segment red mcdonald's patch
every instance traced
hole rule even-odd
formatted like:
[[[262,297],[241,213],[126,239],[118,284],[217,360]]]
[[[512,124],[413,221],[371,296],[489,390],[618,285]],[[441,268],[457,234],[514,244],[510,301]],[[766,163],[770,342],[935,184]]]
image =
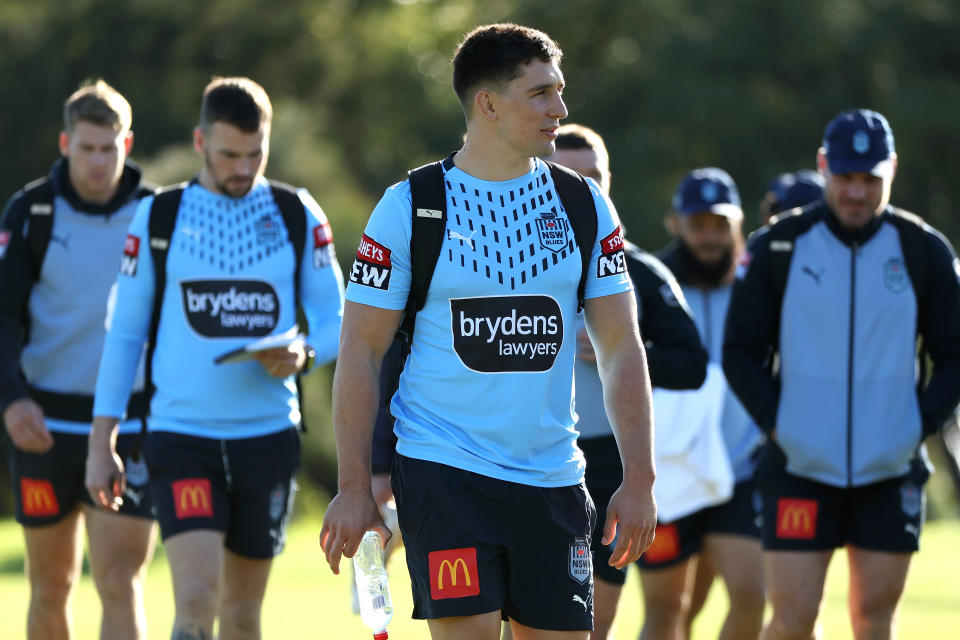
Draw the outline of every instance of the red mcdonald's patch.
[[[431,596],[434,600],[465,597],[478,595],[480,591],[479,578],[477,566],[476,548],[460,548],[430,552],[428,558],[431,592]]]
[[[655,532],[655,538],[652,544],[643,555],[646,561],[651,564],[657,564],[666,562],[676,559],[680,553],[680,546],[678,532],[675,524],[668,524],[666,525],[657,525]]]
[[[787,498],[780,498],[777,505],[776,537],[787,539],[813,539],[816,534],[816,528],[818,509],[818,502],[814,500]]]
[[[21,477],[20,483],[22,502],[23,515],[35,517],[51,516],[59,514],[59,505],[51,482],[47,480]]]
[[[210,481],[205,478],[187,478],[172,483],[172,487],[176,519],[182,519],[196,517],[213,517],[213,508]]]

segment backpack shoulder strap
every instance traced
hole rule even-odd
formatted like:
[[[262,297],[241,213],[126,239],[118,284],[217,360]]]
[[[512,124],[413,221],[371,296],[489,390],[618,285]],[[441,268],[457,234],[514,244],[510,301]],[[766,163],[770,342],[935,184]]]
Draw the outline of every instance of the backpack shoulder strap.
[[[592,252],[597,236],[597,211],[590,188],[584,177],[576,172],[552,162],[545,161],[549,168],[556,190],[570,222],[581,255],[582,265],[581,274],[577,290],[578,312],[583,309],[586,283],[589,271]]]
[[[300,293],[300,283],[301,267],[306,241],[306,215],[304,206],[295,187],[281,182],[270,180],[269,183],[273,197],[282,217],[295,253],[294,286],[296,300],[299,305]]]
[[[35,283],[40,277],[42,266],[52,233],[55,191],[51,182],[48,178],[42,178],[26,185],[24,189],[24,196],[28,210],[29,222],[26,240],[32,279]]]
[[[155,389],[152,380],[152,361],[154,353],[166,282],[166,262],[171,237],[174,229],[182,195],[188,183],[184,183],[162,189],[156,193],[152,204],[148,223],[149,247],[153,264],[155,286],[150,320],[145,367],[145,382],[146,406],[142,423],[142,431],[146,432],[146,416],[149,412],[150,400]]]
[[[428,290],[440,254],[447,219],[444,168],[450,169],[453,165],[453,153],[444,160],[428,164],[408,172],[412,204],[412,227],[410,243],[411,261],[411,283],[404,318],[401,324],[401,331],[411,339],[416,314],[425,304]]]
[[[901,209],[892,208],[890,219],[898,231],[907,271],[916,295],[918,303],[922,305],[927,295],[929,280],[929,271],[926,232],[927,225],[920,216]]]

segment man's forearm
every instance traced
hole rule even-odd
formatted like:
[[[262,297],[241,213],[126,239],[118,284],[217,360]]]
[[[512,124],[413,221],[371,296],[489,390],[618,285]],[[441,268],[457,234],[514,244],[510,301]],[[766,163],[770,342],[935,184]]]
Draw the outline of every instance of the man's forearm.
[[[91,450],[96,450],[107,449],[115,452],[118,433],[119,420],[117,417],[103,416],[95,416],[93,420],[92,426],[89,437],[89,446]]]
[[[652,405],[651,388],[648,375],[645,353],[642,345],[637,344],[618,350],[599,368],[604,390],[604,402],[617,439],[623,464],[625,484],[652,483],[655,473],[653,451]]]
[[[379,378],[380,362],[370,353],[357,353],[358,349],[341,351],[334,379],[333,390],[333,415],[338,464],[338,482],[340,489],[369,489],[373,429],[378,405],[380,401]]]

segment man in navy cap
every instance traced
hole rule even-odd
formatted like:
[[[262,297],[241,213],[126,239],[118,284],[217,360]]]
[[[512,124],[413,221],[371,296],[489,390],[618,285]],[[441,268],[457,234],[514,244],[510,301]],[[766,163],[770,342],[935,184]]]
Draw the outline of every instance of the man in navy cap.
[[[728,386],[720,369],[724,322],[730,298],[736,263],[745,243],[742,233],[743,215],[739,193],[733,179],[722,169],[710,167],[693,170],[679,183],[665,224],[676,240],[658,255],[675,276],[688,303],[708,358],[707,383],[683,402],[701,407],[703,414],[713,416],[713,428],[720,432],[713,453],[727,466],[725,491],[717,491],[714,485],[698,485],[698,500],[686,494],[682,508],[677,500],[659,500],[662,514],[669,514],[658,523],[654,544],[639,560],[645,605],[644,637],[687,637],[694,569],[700,563],[711,565],[704,575],[711,581],[714,571],[723,578],[731,605],[720,637],[725,638],[755,638],[760,631],[764,606],[758,500],[753,483],[753,455],[764,438]],[[704,461],[693,462],[691,451],[710,434],[706,428],[685,443],[670,443],[685,425],[664,425],[665,414],[658,412],[656,451],[659,487],[684,480],[666,478],[665,452],[683,449],[683,455],[703,474]]]
[[[783,173],[774,178],[768,186],[766,194],[760,204],[760,212],[762,223],[767,224],[774,215],[799,207],[805,206],[823,198],[824,177],[819,173],[805,168],[791,173]]]
[[[940,429],[960,399],[960,266],[948,241],[918,217],[888,204],[897,162],[892,132],[884,116],[869,110],[844,111],[828,124],[816,162],[825,179],[824,202],[782,218],[752,237],[735,286],[726,328],[723,366],[732,387],[769,439],[756,474],[763,500],[764,570],[774,614],[762,637],[766,639],[809,639],[815,632],[826,572],[835,548],[846,547],[850,569],[849,607],[855,639],[891,638],[893,618],[903,591],[912,552],[916,552],[924,517],[924,484],[930,472],[922,439]]]

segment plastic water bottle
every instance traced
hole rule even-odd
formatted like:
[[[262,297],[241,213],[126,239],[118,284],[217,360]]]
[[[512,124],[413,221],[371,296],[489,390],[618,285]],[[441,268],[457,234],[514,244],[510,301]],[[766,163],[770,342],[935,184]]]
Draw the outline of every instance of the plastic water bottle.
[[[388,637],[386,628],[392,618],[393,610],[387,574],[385,570],[380,538],[376,531],[371,530],[366,532],[353,559],[355,578],[359,599],[361,620],[374,631],[374,640],[386,640]]]

